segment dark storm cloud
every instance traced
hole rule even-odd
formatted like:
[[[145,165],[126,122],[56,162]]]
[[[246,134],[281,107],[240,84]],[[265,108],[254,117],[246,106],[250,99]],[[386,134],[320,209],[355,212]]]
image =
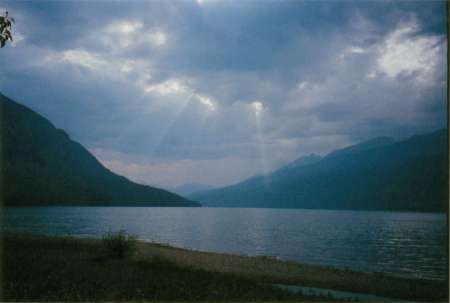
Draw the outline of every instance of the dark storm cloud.
[[[335,1],[234,1],[204,0],[200,1],[153,1],[105,2],[71,1],[0,2],[0,8],[7,8],[17,20],[15,46],[2,49],[0,87],[3,93],[35,109],[89,148],[109,167],[138,181],[165,186],[196,182],[218,185],[235,182],[247,176],[277,167],[299,156],[313,152],[324,153],[336,148],[379,135],[401,137],[442,127],[446,124],[446,59],[445,2],[399,1]]]

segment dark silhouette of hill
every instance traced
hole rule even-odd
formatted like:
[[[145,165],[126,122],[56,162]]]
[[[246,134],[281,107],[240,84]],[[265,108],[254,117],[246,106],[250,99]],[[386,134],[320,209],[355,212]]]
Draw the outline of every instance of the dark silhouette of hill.
[[[300,165],[291,164],[265,177],[259,176],[231,186],[192,194],[191,197],[208,206],[287,208],[336,209],[444,212],[448,210],[448,163],[447,128],[428,134],[414,136],[398,142],[390,138],[378,138],[340,150],[336,150],[323,158],[310,156],[306,164]]]
[[[34,206],[55,205],[118,206],[199,206],[199,204],[164,190],[134,183],[123,177],[113,173],[106,168],[80,144],[70,139],[64,131],[56,128],[46,119],[28,108],[15,102],[0,94],[1,117],[2,161],[0,176],[2,177],[1,188],[2,199],[5,206]]]

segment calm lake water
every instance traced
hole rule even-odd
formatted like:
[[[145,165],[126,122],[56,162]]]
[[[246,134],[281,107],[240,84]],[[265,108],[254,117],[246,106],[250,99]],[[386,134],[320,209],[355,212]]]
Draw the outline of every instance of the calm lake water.
[[[444,279],[447,274],[447,220],[444,214],[383,212],[353,211],[304,210],[217,208],[147,208],[125,207],[49,207],[45,208],[7,208],[3,210],[2,229],[13,231],[100,238],[107,232],[123,229],[143,240],[159,242],[181,247],[207,251],[234,253],[256,256],[261,255],[277,256],[281,259],[353,269],[363,271],[377,271],[402,276],[432,279]]]

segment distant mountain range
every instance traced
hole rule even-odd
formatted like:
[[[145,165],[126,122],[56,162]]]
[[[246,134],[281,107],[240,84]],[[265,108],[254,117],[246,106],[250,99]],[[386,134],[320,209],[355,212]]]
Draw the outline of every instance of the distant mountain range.
[[[391,138],[381,137],[339,150],[334,151],[322,158],[315,155],[303,157],[267,176],[256,176],[234,185],[217,189],[195,193],[189,196],[207,206],[236,207],[297,208],[318,209],[338,209],[443,212],[448,211],[448,163],[447,128],[429,134],[413,136],[398,142]]]
[[[0,94],[1,124],[1,142],[2,162],[0,174],[1,179],[1,196],[4,206],[33,206],[56,205],[109,206],[200,206],[200,204],[164,190],[134,183],[123,177],[113,173],[106,168],[80,144],[70,139],[64,131],[56,128],[46,119],[35,112],[23,106]]]
[[[204,184],[196,183],[188,183],[169,189],[172,191],[176,193],[181,195],[186,196],[195,192],[210,190],[214,188],[213,186]]]

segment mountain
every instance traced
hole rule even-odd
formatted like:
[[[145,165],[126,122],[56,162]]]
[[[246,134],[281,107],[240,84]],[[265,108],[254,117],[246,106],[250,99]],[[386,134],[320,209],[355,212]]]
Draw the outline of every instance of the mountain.
[[[279,169],[275,171],[269,176],[257,175],[249,178],[237,184],[232,185],[224,188],[230,188],[233,192],[235,187],[238,187],[240,191],[257,190],[262,186],[265,187],[268,183],[272,183],[276,180],[296,172],[297,170],[293,168],[297,168],[318,162],[321,158],[320,156],[313,154],[309,154],[311,155],[301,157],[292,162],[286,166]],[[214,190],[204,190],[193,192],[187,195],[194,197],[198,196],[202,197],[204,192],[205,193],[215,192],[215,188]],[[212,202],[208,201],[208,206],[230,206],[228,205],[216,205]],[[222,188],[218,188],[217,191],[222,192]]]
[[[378,137],[373,139],[372,139],[352,146],[341,149],[336,150],[332,152],[328,155],[329,157],[338,156],[344,154],[351,154],[357,152],[371,149],[384,146],[390,144],[394,143],[396,141],[392,138],[386,137]]]
[[[289,164],[288,164],[286,168],[290,169],[316,163],[322,159],[319,155],[313,154],[309,154],[311,155],[304,156],[297,159]]]
[[[187,183],[176,187],[172,188],[172,191],[178,194],[186,196],[195,192],[203,191],[213,189],[213,186],[204,184],[194,183]]]
[[[213,190],[195,193],[190,196],[207,206],[287,208],[377,210],[405,211],[443,212],[448,210],[448,161],[447,130],[443,129],[429,134],[417,135],[401,141],[396,141],[389,138],[378,138],[340,150],[335,151],[324,157],[300,166],[291,164],[265,177],[254,177],[234,185]]]
[[[297,159],[292,162],[284,167],[278,169],[272,173],[269,177],[265,177],[266,181],[265,180],[266,184],[268,179],[271,182],[281,178],[285,178],[291,175],[296,175],[300,168],[306,166],[314,164],[319,162],[319,161],[323,159],[318,155],[314,154],[309,154],[311,155],[304,156]]]
[[[83,205],[92,206],[197,206],[200,204],[164,190],[134,183],[123,177],[113,173],[106,168],[80,144],[72,140],[63,130],[55,128],[48,120],[24,106],[19,104],[0,94],[2,161],[0,176],[2,177],[1,188],[2,199],[5,206]]]

